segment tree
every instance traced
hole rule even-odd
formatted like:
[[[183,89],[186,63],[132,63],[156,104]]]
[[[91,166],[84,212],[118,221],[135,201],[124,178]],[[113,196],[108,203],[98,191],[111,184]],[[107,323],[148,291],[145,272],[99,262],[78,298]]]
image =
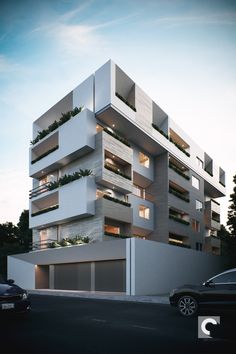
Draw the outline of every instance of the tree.
[[[18,229],[18,240],[20,245],[22,245],[25,251],[29,251],[30,247],[30,245],[32,242],[32,231],[33,230],[29,229],[29,210],[23,210],[23,211],[20,216],[19,221],[17,225]]]
[[[2,246],[7,243],[8,244],[17,243],[18,239],[17,238],[17,234],[18,228],[11,222],[7,222],[3,224],[0,224],[0,246]]]
[[[227,226],[228,224],[231,235],[232,236],[236,237],[236,174],[233,178],[233,181],[235,185],[233,189],[233,193],[231,194],[230,195],[231,200],[230,198],[231,205],[229,206],[228,217]]]
[[[32,241],[32,232],[29,228],[29,211],[24,209],[20,216],[17,226],[11,222],[7,222],[3,224],[0,224],[0,277],[6,278],[7,274],[7,256],[9,255],[27,252],[30,250],[30,244]]]

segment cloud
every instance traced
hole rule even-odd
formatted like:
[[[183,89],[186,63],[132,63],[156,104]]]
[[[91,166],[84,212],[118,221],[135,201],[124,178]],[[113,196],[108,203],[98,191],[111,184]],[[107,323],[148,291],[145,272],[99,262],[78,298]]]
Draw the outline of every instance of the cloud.
[[[86,54],[90,54],[93,52],[100,53],[104,53],[104,49],[109,48],[109,43],[102,31],[104,28],[116,26],[124,23],[130,20],[130,18],[135,17],[138,13],[134,13],[105,21],[100,20],[97,24],[94,20],[91,25],[89,22],[90,17],[84,14],[84,10],[90,6],[93,1],[89,1],[59,16],[54,16],[53,20],[51,19],[38,26],[31,31],[30,35],[38,34],[43,35],[51,41],[52,45],[54,45],[66,56],[71,55],[77,57]],[[97,13],[95,18],[99,18],[99,14]]]
[[[157,18],[155,20],[151,21],[152,24],[161,25],[165,25],[169,27],[174,27],[188,25],[215,25],[213,24],[220,25],[236,25],[236,11],[230,12],[209,13],[199,14],[189,14],[191,13],[181,16],[169,16]]]
[[[1,55],[0,53],[0,73],[8,73],[14,71],[16,71],[18,67],[18,65],[17,64],[13,62],[8,58],[4,55]]]

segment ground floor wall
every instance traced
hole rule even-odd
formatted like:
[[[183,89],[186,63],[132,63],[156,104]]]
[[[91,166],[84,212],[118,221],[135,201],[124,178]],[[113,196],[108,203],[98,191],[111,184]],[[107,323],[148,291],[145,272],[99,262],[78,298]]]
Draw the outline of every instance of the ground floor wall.
[[[127,252],[129,258],[126,263],[130,265],[130,291],[131,295],[161,294],[165,294],[175,287],[185,284],[199,284],[216,274],[226,269],[226,260],[222,257],[209,254],[202,252],[157,242],[151,241],[145,241],[138,239],[130,239],[130,252]]]
[[[27,289],[43,288],[93,291],[124,292],[129,295],[141,295],[166,294],[175,287],[188,283],[197,284],[226,269],[224,259],[220,256],[210,255],[206,253],[153,241],[149,241],[136,238],[105,241],[81,246],[71,246],[58,249],[51,249],[31,252],[26,254],[20,254],[8,257],[8,278],[13,278],[17,284]]]

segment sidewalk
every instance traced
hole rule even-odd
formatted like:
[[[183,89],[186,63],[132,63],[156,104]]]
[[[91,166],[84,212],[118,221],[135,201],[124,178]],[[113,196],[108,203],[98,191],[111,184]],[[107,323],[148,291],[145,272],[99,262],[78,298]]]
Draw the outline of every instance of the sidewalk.
[[[169,304],[169,299],[168,294],[158,295],[140,295],[130,296],[123,293],[95,292],[78,291],[68,290],[41,289],[39,290],[28,290],[29,295],[30,294],[45,295],[58,296],[77,297],[82,298],[95,299],[108,300],[127,301],[147,303]]]

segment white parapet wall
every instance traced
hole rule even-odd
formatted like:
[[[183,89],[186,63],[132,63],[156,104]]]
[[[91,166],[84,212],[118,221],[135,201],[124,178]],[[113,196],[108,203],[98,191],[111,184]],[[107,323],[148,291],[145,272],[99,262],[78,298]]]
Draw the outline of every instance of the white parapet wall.
[[[7,260],[8,266],[8,279],[13,279],[17,285],[18,285],[25,289],[34,289],[35,287],[35,264],[30,263],[14,257],[15,256],[8,256]]]
[[[133,238],[127,241],[127,265],[130,264],[127,268],[128,275],[127,278],[127,293],[134,295],[168,294],[174,288],[186,284],[199,284],[216,274],[226,269],[223,257],[211,255],[206,253],[157,242]]]

